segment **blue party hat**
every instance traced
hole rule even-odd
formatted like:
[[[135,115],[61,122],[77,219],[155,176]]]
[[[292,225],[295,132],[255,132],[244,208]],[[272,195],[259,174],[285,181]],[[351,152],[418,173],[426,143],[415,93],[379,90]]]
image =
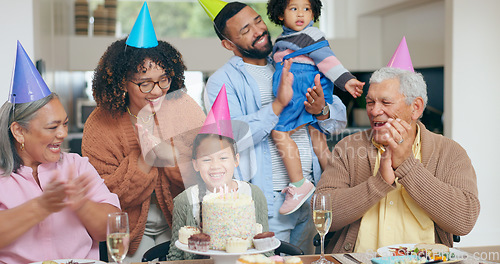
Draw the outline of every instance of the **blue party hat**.
[[[158,43],[152,21],[146,1],[144,3],[126,42],[127,45],[138,48],[148,48],[157,47]]]
[[[9,102],[16,104],[36,101],[45,97],[51,94],[51,92],[19,41],[18,40],[17,45],[16,63],[11,83]]]

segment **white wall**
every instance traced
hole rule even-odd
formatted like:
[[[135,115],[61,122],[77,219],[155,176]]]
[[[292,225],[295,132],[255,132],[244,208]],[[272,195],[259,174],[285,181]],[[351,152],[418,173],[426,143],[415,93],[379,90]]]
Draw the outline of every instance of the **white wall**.
[[[435,1],[388,14],[383,16],[381,21],[382,25],[382,55],[384,66],[389,61],[402,38],[405,35],[414,67],[421,67],[444,66],[444,46],[445,16],[444,1]]]
[[[32,0],[18,0],[14,1],[0,1],[0,10],[2,10],[2,15],[0,15],[0,31],[2,35],[0,43],[0,105],[7,101],[11,82],[12,74],[17,46],[17,40],[19,40],[32,60],[36,61],[34,57],[33,15],[33,9]]]
[[[498,75],[500,71],[500,32],[497,28],[500,23],[500,17],[497,13],[500,9],[500,1],[494,0],[471,1],[467,0],[446,0],[446,9],[447,25],[445,83],[445,134],[460,143],[467,151],[471,159],[477,175],[481,213],[474,229],[471,234],[463,238],[459,246],[494,245],[500,245],[500,179],[497,164],[499,158],[500,142],[498,138],[500,111],[500,89],[498,81]]]
[[[379,10],[370,9],[367,14],[359,13],[357,22],[358,26],[357,30],[358,34],[357,38],[358,42],[358,64],[354,66],[355,69],[364,70],[374,70],[386,65],[404,35],[406,38],[414,67],[421,67],[444,66],[444,32],[445,30],[444,1],[416,1],[409,4],[403,3],[399,3],[394,7],[390,8],[386,7]],[[420,2],[419,6],[414,4]]]
[[[182,54],[185,65],[189,71],[196,71],[213,72],[224,64],[232,56],[232,52],[227,50],[222,47],[218,38],[202,39],[192,39],[170,38],[164,40],[169,42],[173,46]],[[67,70],[76,71],[89,70],[93,70],[97,63],[109,44],[116,40],[114,37],[93,37],[93,38],[78,36],[73,36],[69,37],[62,37],[69,43],[68,52],[68,66]],[[203,43],[203,48],[200,48],[200,43]],[[88,49],[89,45],[94,48]]]

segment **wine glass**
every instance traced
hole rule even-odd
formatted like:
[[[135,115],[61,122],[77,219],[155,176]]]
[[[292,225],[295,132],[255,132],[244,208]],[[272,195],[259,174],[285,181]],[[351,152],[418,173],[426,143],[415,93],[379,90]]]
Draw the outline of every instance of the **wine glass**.
[[[324,257],[324,241],[325,237],[329,230],[332,222],[332,203],[331,199],[330,194],[326,193],[315,193],[313,197],[313,219],[316,229],[319,234],[321,238],[321,257],[316,261],[312,262],[312,264],[333,264]]]
[[[129,231],[128,214],[125,212],[114,213],[108,214],[107,225],[107,245],[109,253],[114,260],[119,264],[121,264],[126,255],[128,251],[129,245]]]

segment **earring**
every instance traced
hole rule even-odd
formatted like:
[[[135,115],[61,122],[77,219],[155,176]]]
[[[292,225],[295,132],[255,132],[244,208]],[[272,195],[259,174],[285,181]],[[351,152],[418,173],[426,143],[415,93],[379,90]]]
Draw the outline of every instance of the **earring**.
[[[25,148],[24,141],[22,144],[21,142],[21,147],[20,148],[22,152]]]

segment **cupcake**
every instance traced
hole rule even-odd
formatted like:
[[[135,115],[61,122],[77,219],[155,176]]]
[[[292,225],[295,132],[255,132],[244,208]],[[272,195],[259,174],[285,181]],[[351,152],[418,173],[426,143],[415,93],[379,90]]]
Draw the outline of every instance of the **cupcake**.
[[[179,231],[179,242],[183,243],[184,244],[188,244],[188,239],[191,235],[200,233],[200,231],[197,227],[189,226],[183,226],[185,227],[181,227]]]
[[[226,240],[226,252],[231,253],[241,253],[246,252],[248,248],[250,243],[249,242],[247,239],[236,237],[231,237]]]
[[[195,250],[204,252],[208,251],[210,243],[210,237],[208,234],[202,233],[197,233],[199,234],[194,234],[189,237],[188,240],[188,248],[191,250]]]
[[[298,257],[294,256],[289,256],[291,257],[286,257],[284,261],[284,264],[303,264],[302,260]]]
[[[259,250],[263,250],[268,249],[272,247],[274,243],[274,232],[262,232],[264,233],[260,233],[254,236],[253,241],[253,243],[256,249]]]

